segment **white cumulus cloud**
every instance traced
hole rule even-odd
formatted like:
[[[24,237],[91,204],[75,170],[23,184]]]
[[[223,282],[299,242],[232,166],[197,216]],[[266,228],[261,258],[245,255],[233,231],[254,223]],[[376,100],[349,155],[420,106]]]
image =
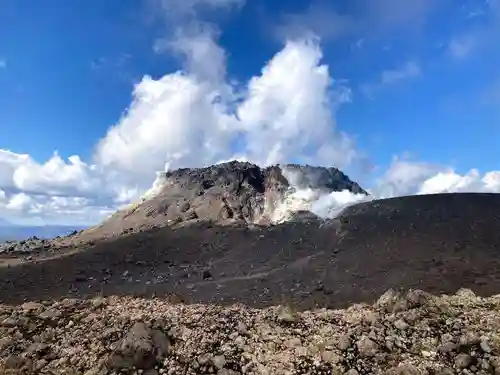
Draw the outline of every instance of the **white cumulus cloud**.
[[[331,95],[332,81],[327,66],[320,63],[322,55],[318,45],[312,41],[304,42],[289,42],[284,49],[275,56],[263,70],[261,76],[252,78],[249,84],[247,96],[238,108],[238,125],[242,130],[242,136],[249,159],[264,165],[285,162],[297,157],[303,162],[314,162],[322,164],[329,161],[339,165],[346,165],[354,155],[354,148],[347,138],[335,132],[334,108],[350,98],[348,89],[340,90],[343,94],[334,101]]]
[[[473,192],[500,193],[500,171],[489,171],[482,174],[476,169],[472,169],[466,172],[461,174],[449,167],[422,162],[396,158],[391,165],[376,185],[370,192],[377,198],[383,198],[396,196],[420,194],[450,193],[455,192]]]
[[[199,60],[200,56],[218,46],[215,41],[201,38],[196,42],[201,44],[192,48],[192,39],[182,42],[186,56],[187,68],[156,79],[146,76],[135,86],[132,103],[118,122],[112,126],[98,143],[92,163],[84,162],[79,156],[72,156],[65,160],[56,153],[46,162],[40,163],[30,157],[5,150],[0,153],[0,188],[6,191],[4,210],[20,215],[54,218],[53,212],[60,212],[60,220],[65,221],[67,216],[74,220],[80,206],[83,216],[95,218],[100,214],[90,215],[82,208],[91,207],[98,213],[106,214],[114,207],[138,197],[147,190],[158,170],[208,165],[237,157],[263,165],[296,161],[324,164],[347,165],[357,157],[354,141],[347,135],[335,130],[335,111],[342,102],[349,100],[349,90],[334,81],[322,59],[321,50],[316,40],[302,40],[290,41],[265,65],[260,75],[250,79],[246,88],[232,86],[225,78],[225,68],[223,54],[215,62],[221,66],[207,73],[199,64],[190,62]]]
[[[356,147],[354,139],[336,126],[336,109],[351,98],[349,88],[334,80],[328,68],[322,61],[322,49],[315,38],[289,40],[246,85],[232,84],[227,75],[225,51],[219,46],[215,29],[196,28],[182,29],[168,40],[168,47],[183,55],[183,69],[166,74],[156,79],[146,75],[134,86],[132,101],[122,116],[98,141],[91,161],[85,161],[76,155],[64,159],[56,153],[46,161],[37,161],[28,155],[0,149],[0,217],[15,221],[78,224],[97,222],[121,205],[139,197],[151,186],[157,171],[186,167],[204,166],[231,159],[247,160],[263,165],[295,162],[349,168],[365,158]],[[482,174],[474,170],[462,175],[448,168],[396,158],[385,174],[370,190],[373,197],[380,197],[450,191],[500,191],[500,172],[493,171]],[[342,192],[327,196],[315,196],[314,212],[329,212],[364,197]],[[177,12],[190,12],[198,6],[207,5],[214,7],[243,4],[235,0],[192,0],[178,3]],[[388,72],[380,78],[382,83],[391,83],[420,74],[418,66],[410,63],[398,72]],[[297,198],[309,200],[316,192],[299,192]]]

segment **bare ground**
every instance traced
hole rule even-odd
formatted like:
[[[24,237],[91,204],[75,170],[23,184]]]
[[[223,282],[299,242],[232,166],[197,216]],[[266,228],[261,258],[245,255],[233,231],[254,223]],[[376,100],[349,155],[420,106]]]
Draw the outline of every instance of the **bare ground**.
[[[7,303],[20,303],[26,300],[53,299],[102,295],[160,297],[175,294],[192,303],[243,303],[255,307],[272,306],[289,299],[300,309],[319,307],[339,308],[358,302],[372,302],[389,288],[405,289],[416,288],[433,293],[453,293],[462,287],[470,288],[480,295],[500,294],[500,194],[447,194],[441,195],[399,198],[358,205],[347,210],[339,219],[325,223],[288,223],[276,226],[251,228],[245,225],[221,226],[201,223],[175,228],[158,228],[119,237],[110,241],[98,242],[90,247],[83,246],[63,251],[53,259],[43,261],[37,260],[0,268],[0,301]]]
[[[78,374],[97,375],[125,373],[153,375],[164,374],[342,374],[500,374],[500,308],[498,296],[500,292],[500,196],[493,194],[449,194],[378,201],[351,207],[338,219],[327,222],[302,222],[266,227],[201,223],[173,228],[157,228],[87,245],[81,235],[67,249],[35,255],[29,260],[10,257],[0,269],[0,337],[0,364],[6,373]],[[453,297],[434,297],[422,292],[410,291],[407,295],[394,292],[384,293],[391,288],[395,290],[419,289],[437,295],[467,288],[486,298],[476,297],[472,291],[462,290]]]

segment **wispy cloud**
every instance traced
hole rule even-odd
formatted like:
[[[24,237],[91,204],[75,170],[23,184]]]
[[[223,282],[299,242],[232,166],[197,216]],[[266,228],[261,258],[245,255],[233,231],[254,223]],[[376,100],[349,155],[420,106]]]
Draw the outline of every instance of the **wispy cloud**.
[[[389,70],[383,71],[381,77],[381,83],[385,85],[388,84],[392,84],[398,81],[402,80],[416,77],[421,74],[421,69],[419,64],[415,61],[409,61],[405,64],[397,68]]]
[[[484,59],[500,51],[498,40],[500,36],[500,0],[485,0],[474,3],[473,8],[463,6],[463,11],[467,13],[466,18],[465,28],[460,34],[452,36],[445,47],[446,53],[453,58],[458,60],[462,60],[469,57],[473,54],[475,56],[482,55]],[[479,18],[473,20],[470,18]]]
[[[172,53],[180,58],[187,72],[195,75],[198,79],[215,81],[223,79],[226,73],[226,52],[219,46],[218,41],[221,31],[217,23],[210,21],[211,11],[224,12],[229,12],[241,9],[245,5],[245,0],[155,0],[156,5],[155,11],[165,29],[163,37],[156,39],[152,49],[157,53]]]
[[[413,79],[419,77],[421,74],[421,67],[419,63],[415,60],[410,60],[404,64],[392,69],[385,70],[380,74],[380,78],[375,82],[368,83],[360,85],[360,89],[368,98],[373,99],[374,95],[379,91],[385,86],[393,85],[398,83],[402,81]]]
[[[459,59],[463,59],[467,57],[473,49],[475,45],[475,39],[471,36],[466,36],[468,37],[455,38],[450,41],[448,45],[448,50],[452,57]]]
[[[281,40],[291,38],[314,35],[319,37],[323,40],[334,40],[347,36],[354,36],[360,40],[370,36],[374,33],[383,33],[400,29],[412,30],[424,25],[430,15],[444,3],[450,0],[414,0],[410,1],[392,0],[352,0],[354,6],[346,14],[334,6],[332,1],[324,0],[312,0],[307,2],[308,6],[295,13],[289,13],[282,15],[273,28],[274,36]]]
[[[6,59],[0,57],[0,69],[5,69],[7,67],[7,63]]]
[[[323,40],[333,40],[350,34],[356,30],[357,26],[355,19],[351,16],[338,13],[336,9],[329,3],[322,1],[311,2],[305,10],[299,13],[288,13],[283,15],[281,19],[274,28],[274,34],[279,40],[294,39],[294,38],[307,37],[313,35],[319,37]]]
[[[383,30],[398,28],[411,28],[420,27],[426,20],[430,13],[439,8],[447,0],[415,0],[411,1],[391,0],[363,0],[364,6],[371,25]]]

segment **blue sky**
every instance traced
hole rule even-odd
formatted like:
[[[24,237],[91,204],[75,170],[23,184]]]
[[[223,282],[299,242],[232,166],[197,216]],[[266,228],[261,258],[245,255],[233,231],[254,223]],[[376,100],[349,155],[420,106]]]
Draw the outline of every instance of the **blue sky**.
[[[267,162],[308,161],[312,163],[337,165],[369,188],[381,185],[399,186],[397,194],[418,193],[429,179],[438,173],[450,175],[453,182],[442,189],[493,190],[497,185],[483,180],[498,169],[500,125],[500,3],[496,0],[418,0],[292,1],[264,0],[89,0],[84,2],[5,0],[0,3],[0,150],[0,197],[4,203],[0,215],[18,221],[49,222],[67,216],[69,220],[92,222],[143,191],[166,162],[171,167],[196,166],[240,156],[262,164]],[[260,81],[264,86],[281,82],[264,96],[277,107],[263,104],[260,89],[250,90],[251,82],[264,76],[263,68],[276,59],[274,75]],[[264,137],[269,143],[265,151],[284,138],[286,143],[278,154],[264,158],[256,149]],[[205,108],[204,98],[216,95],[224,104],[224,110]],[[163,99],[138,99],[136,87],[149,94],[161,90]],[[328,77],[308,73],[320,66],[328,67]],[[223,142],[225,152],[206,148],[206,144]],[[329,141],[321,155],[311,151],[322,147],[321,138]],[[404,167],[420,171],[415,177],[399,170]],[[236,126],[225,115],[241,115]],[[229,136],[223,125],[238,128]],[[167,142],[154,141],[155,135],[171,139]],[[191,79],[173,80],[175,72]],[[302,90],[306,97],[285,92]],[[185,145],[190,155],[178,156]],[[210,111],[207,127],[200,124]],[[179,98],[190,101],[176,108]],[[271,122],[276,131],[264,133]],[[140,109],[130,115],[134,103]],[[78,155],[76,164],[67,158]],[[180,109],[187,115],[175,117]]]

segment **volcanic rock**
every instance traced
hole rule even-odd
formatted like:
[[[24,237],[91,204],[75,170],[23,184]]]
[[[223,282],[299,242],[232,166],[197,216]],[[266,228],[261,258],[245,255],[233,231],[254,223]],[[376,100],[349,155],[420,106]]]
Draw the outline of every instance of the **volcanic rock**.
[[[284,208],[282,216],[277,216],[277,207],[286,203],[284,199],[298,189],[311,189],[320,194],[328,194],[332,192],[347,190],[355,194],[367,194],[358,184],[352,181],[338,169],[291,164],[271,166],[263,169],[251,163],[234,161],[202,168],[188,169],[180,169],[163,173],[159,173],[152,189],[144,194],[141,200],[128,208],[118,212],[99,226],[76,236],[82,238],[91,236],[96,238],[134,232],[144,228],[159,227],[187,222],[209,221],[213,223],[224,224],[237,222],[259,224],[268,224],[284,220],[314,220],[318,218],[310,211],[306,201],[302,206],[295,208],[296,214]]]
[[[45,303],[48,309],[57,309],[62,312],[54,321],[46,322],[19,306],[0,305],[0,317],[17,316],[19,323],[12,327],[0,324],[0,335],[6,343],[0,348],[0,374],[132,374],[183,374],[187,375],[210,374],[248,374],[253,375],[276,374],[353,374],[410,374],[473,374],[482,375],[497,374],[500,370],[500,300],[499,296],[484,298],[469,294],[458,293],[453,295],[429,296],[425,304],[396,313],[387,313],[376,304],[353,305],[346,309],[320,309],[298,312],[292,325],[284,325],[275,319],[283,307],[276,306],[263,309],[253,309],[240,304],[227,307],[216,305],[193,305],[173,304],[161,299],[149,299],[115,296],[90,300],[67,300]],[[483,342],[489,342],[489,351],[482,351],[479,343],[457,347],[447,354],[438,353],[443,339],[459,343],[464,336],[481,336]],[[411,328],[402,331],[392,326],[394,320],[412,321]],[[359,318],[373,316],[371,323]],[[404,299],[411,297],[407,294],[398,297]]]
[[[83,231],[73,231],[69,236],[52,239],[41,239],[34,237],[25,240],[0,243],[0,255],[15,255],[23,253],[57,252],[59,250],[82,245],[93,246],[95,241],[134,233],[155,228],[204,222],[220,224],[233,224],[238,223],[267,225],[286,220],[301,221],[319,220],[317,216],[309,211],[310,207],[307,202],[298,202],[298,207],[287,207],[286,198],[299,189],[311,189],[320,194],[326,194],[336,191],[346,190],[356,194],[368,195],[358,184],[352,181],[338,169],[294,164],[279,165],[263,168],[250,163],[233,161],[202,168],[185,168],[157,174],[157,178],[152,187],[139,201],[116,213],[99,225]],[[30,253],[25,260],[30,261],[34,259]]]

